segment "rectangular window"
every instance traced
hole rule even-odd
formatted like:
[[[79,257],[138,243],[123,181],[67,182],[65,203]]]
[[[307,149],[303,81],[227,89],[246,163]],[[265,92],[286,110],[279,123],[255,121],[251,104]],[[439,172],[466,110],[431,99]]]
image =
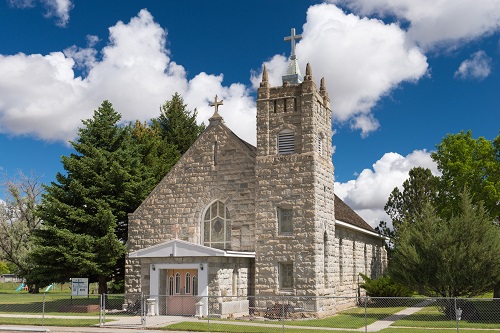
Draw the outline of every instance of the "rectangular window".
[[[280,289],[284,290],[293,288],[293,263],[287,262],[283,262],[279,264],[279,285]]]
[[[293,213],[292,209],[282,208],[278,208],[277,212],[278,222],[278,228],[279,234],[292,234],[293,232]]]

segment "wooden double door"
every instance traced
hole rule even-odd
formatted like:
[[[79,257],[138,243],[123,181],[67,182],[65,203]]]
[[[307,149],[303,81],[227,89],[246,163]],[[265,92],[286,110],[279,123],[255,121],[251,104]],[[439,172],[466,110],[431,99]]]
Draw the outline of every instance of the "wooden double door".
[[[167,315],[196,315],[196,297],[198,294],[198,269],[167,269],[167,288],[166,305]]]

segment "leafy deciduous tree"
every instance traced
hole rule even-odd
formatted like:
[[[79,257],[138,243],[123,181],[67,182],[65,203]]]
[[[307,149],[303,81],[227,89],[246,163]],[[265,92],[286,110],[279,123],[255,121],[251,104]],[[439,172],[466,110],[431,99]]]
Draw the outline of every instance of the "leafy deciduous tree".
[[[0,203],[0,259],[15,266],[16,273],[23,275],[29,273],[32,268],[27,257],[32,246],[32,235],[40,225],[41,221],[35,214],[42,188],[39,182],[39,177],[33,174],[27,175],[19,172],[19,177],[8,180],[5,183],[8,195],[4,204]],[[36,287],[30,284],[30,291],[36,291]]]

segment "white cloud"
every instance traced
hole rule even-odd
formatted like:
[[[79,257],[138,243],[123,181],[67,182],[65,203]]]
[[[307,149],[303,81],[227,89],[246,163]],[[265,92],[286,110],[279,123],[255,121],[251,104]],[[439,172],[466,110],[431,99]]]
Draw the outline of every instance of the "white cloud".
[[[348,0],[330,0],[330,2],[341,4],[362,15],[378,15],[382,17],[393,15],[404,21],[409,23],[408,33],[411,38],[423,47],[427,49],[440,46],[454,47],[458,44],[498,31],[500,27],[500,2],[496,0],[478,0],[474,1],[466,0]]]
[[[122,114],[122,121],[145,120],[159,116],[159,107],[177,91],[183,96],[190,109],[199,108],[199,122],[206,121],[214,113],[207,105],[217,95],[225,100],[220,112],[228,125],[245,140],[255,144],[255,103],[249,95],[246,87],[240,84],[222,85],[222,75],[199,74],[187,81],[185,68],[171,61],[166,46],[166,31],[159,26],[147,10],[143,10],[128,23],[119,22],[110,29],[109,43],[102,50],[102,60],[96,60],[97,50],[92,47],[97,39],[90,37],[88,48],[71,47],[62,52],[55,52],[47,55],[35,54],[31,55],[19,54],[6,56],[0,55],[0,132],[20,135],[29,134],[45,140],[59,140],[66,141],[74,138],[82,119],[90,118],[94,110],[106,99],[112,102],[116,110]],[[73,70],[77,67],[85,68],[86,77],[76,77]]]
[[[110,100],[126,121],[156,117],[159,106],[176,91],[183,95],[190,108],[198,108],[200,121],[206,121],[212,113],[207,104],[217,94],[226,101],[220,112],[230,127],[245,140],[255,144],[255,104],[246,87],[239,83],[226,86],[222,84],[223,76],[201,73],[189,81],[183,66],[172,61],[166,45],[167,32],[157,24],[147,10],[143,10],[127,23],[119,22],[111,28],[108,44],[101,50],[94,48],[99,38],[89,35],[87,47],[70,46],[65,51],[44,54],[0,56],[0,91],[5,92],[0,95],[0,131],[18,134],[31,134],[43,139],[64,140],[73,138],[81,119],[87,119],[104,99]],[[297,46],[297,54],[303,70],[306,60],[311,62],[314,72],[325,75],[336,119],[340,121],[350,121],[353,128],[361,129],[363,135],[377,129],[378,123],[370,110],[380,98],[403,81],[414,81],[425,74],[427,68],[426,57],[405,38],[404,32],[397,25],[386,25],[377,20],[363,19],[353,15],[347,15],[333,5],[324,4],[310,7],[303,31],[303,38]],[[277,55],[266,62],[271,84],[279,85],[287,64],[285,56]],[[73,69],[82,69],[85,77],[76,77]],[[254,87],[258,85],[259,80],[254,72],[251,79]]]
[[[12,7],[21,8],[30,8],[34,7],[34,0],[8,0],[8,2]]]
[[[70,18],[69,13],[73,6],[71,0],[42,0],[47,10],[46,17],[56,17],[58,20],[57,24],[61,26],[66,26]]]
[[[418,166],[430,169],[434,175],[438,175],[437,164],[430,158],[430,153],[425,150],[417,150],[404,157],[396,153],[386,153],[378,161],[373,164],[372,169],[364,169],[355,180],[351,180],[346,183],[335,182],[335,193],[369,223],[374,227],[382,220],[390,222],[389,217],[385,214],[384,207],[390,194],[395,187],[401,187],[403,183],[408,177],[408,171],[414,167]]]
[[[39,0],[44,6],[46,10],[45,16],[50,18],[51,17],[55,17],[57,20],[57,25],[64,27],[68,22],[70,17],[69,13],[73,7],[73,4],[71,0]],[[21,8],[31,8],[35,7],[35,0],[8,0],[9,4],[14,7]]]
[[[470,58],[462,62],[457,70],[454,75],[454,77],[462,79],[473,79],[482,80],[489,76],[491,72],[491,64],[492,60],[485,52],[481,50],[476,52],[470,56]]]
[[[401,83],[407,81],[414,82],[426,74],[428,65],[424,54],[407,38],[406,33],[395,24],[387,25],[380,20],[363,18],[350,14],[348,15],[334,5],[323,4],[310,7],[307,13],[307,23],[303,26],[302,37],[296,47],[297,58],[303,71],[307,62],[311,63],[313,74],[320,73],[325,76],[326,86],[333,105],[335,119],[342,122],[350,121],[352,127],[361,130],[363,136],[377,129],[379,124],[371,112],[374,105],[384,96],[388,94]],[[286,66],[286,59],[282,56],[275,56],[265,63],[268,70],[271,84],[281,84],[281,76]],[[253,79],[253,87],[258,86],[259,80]],[[319,82],[320,77],[314,79]]]

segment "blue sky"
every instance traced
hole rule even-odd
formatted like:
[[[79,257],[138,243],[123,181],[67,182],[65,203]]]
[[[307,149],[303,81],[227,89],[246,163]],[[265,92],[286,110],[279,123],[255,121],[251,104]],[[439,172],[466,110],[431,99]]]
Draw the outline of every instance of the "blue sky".
[[[324,2],[310,0],[298,1],[193,1],[0,0],[0,170],[0,176],[14,177],[18,171],[37,173],[45,184],[53,181],[57,172],[62,172],[61,157],[72,152],[67,142],[74,138],[82,119],[88,119],[104,99],[110,100],[126,121],[157,117],[160,106],[176,92],[181,93],[191,109],[197,108],[200,122],[206,121],[213,112],[208,105],[216,94],[225,101],[220,111],[228,126],[244,139],[255,145],[255,88],[259,83],[263,63],[269,69],[271,84],[279,84],[290,52],[290,44],[283,41],[293,27],[304,36],[297,44],[297,57],[303,73],[307,62],[311,63],[314,78],[317,83],[324,76],[334,112],[333,135],[336,193],[374,226],[384,218],[383,207],[391,190],[403,182],[410,168],[423,165],[438,173],[429,154],[446,134],[470,129],[475,137],[482,136],[491,140],[499,134],[500,76],[500,3],[496,0],[463,1],[458,3],[454,0],[335,0]]]

